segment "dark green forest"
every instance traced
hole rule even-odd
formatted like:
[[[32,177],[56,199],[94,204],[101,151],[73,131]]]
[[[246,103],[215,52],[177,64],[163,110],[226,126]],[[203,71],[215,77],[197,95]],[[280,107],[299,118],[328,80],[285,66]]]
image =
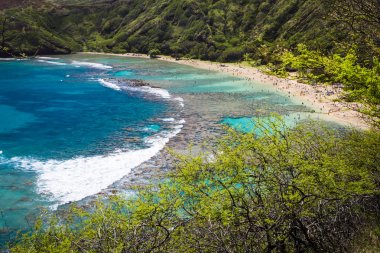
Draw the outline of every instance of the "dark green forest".
[[[84,0],[58,1],[28,1],[24,4],[4,4],[3,9],[0,13],[1,29],[1,52],[3,56],[26,54],[67,53],[79,51],[97,51],[121,53],[129,52],[146,53],[153,49],[158,49],[162,54],[221,61],[239,61],[248,56],[264,64],[273,61],[273,53],[284,48],[293,48],[300,43],[305,43],[312,49],[317,49],[326,53],[331,52],[343,53],[355,44],[363,61],[379,55],[379,4],[377,0],[360,1],[356,0],[331,1],[321,0],[188,0],[181,1],[151,0],[130,1],[126,0],[106,0],[94,1]],[[356,5],[346,10],[340,5]]]

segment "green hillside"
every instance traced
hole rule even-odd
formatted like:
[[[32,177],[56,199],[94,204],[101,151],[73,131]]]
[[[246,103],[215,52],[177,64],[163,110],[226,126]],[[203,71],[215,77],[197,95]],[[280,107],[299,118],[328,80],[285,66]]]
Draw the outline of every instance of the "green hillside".
[[[298,71],[303,80],[312,83],[340,83],[345,86],[347,93],[345,97],[346,101],[358,101],[368,105],[363,111],[373,117],[375,125],[380,126],[380,64],[378,60],[380,55],[380,2],[376,0],[212,0],[67,0],[22,1],[6,1],[0,2],[0,52],[0,56],[5,57],[44,54],[66,54],[79,51],[90,51],[120,53],[160,53],[178,58],[183,57],[224,62],[247,61],[256,66],[264,65],[274,74],[286,76],[288,71]],[[300,44],[307,46],[303,52],[299,52]]]
[[[361,40],[363,47],[378,48],[379,38],[365,38],[354,32],[342,22],[335,22],[332,13],[334,7],[329,0],[326,5],[323,0],[207,0],[187,0],[183,1],[151,0],[127,1],[123,0],[75,1],[66,0],[53,2],[48,0],[43,3],[23,5],[19,7],[3,10],[1,14],[2,26],[2,55],[9,53],[17,55],[21,53],[31,54],[40,53],[66,53],[83,50],[111,52],[134,52],[147,53],[152,49],[158,49],[164,54],[222,61],[235,61],[243,59],[244,54],[249,53],[252,58],[269,61],[267,54],[280,46],[290,47],[303,42],[307,43],[310,47],[325,50],[336,48],[337,43],[357,42]]]

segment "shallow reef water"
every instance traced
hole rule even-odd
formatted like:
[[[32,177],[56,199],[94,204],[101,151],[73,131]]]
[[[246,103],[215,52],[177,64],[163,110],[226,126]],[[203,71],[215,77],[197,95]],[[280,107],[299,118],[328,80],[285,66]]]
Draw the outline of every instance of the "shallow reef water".
[[[247,132],[252,127],[250,118],[266,116],[273,112],[283,115],[291,115],[286,119],[290,122],[295,122],[299,114],[305,114],[310,110],[304,106],[292,103],[287,97],[270,90],[267,86],[228,75],[157,60],[100,55],[78,54],[67,56],[41,57],[24,61],[10,60],[0,61],[0,245],[14,236],[17,230],[28,228],[42,208],[55,209],[61,205],[82,199],[95,194],[124,177],[135,167],[150,159],[163,149],[172,137],[180,142],[186,138],[200,141],[205,138],[205,129],[224,123]],[[143,80],[149,85],[138,87],[123,85],[125,79]]]

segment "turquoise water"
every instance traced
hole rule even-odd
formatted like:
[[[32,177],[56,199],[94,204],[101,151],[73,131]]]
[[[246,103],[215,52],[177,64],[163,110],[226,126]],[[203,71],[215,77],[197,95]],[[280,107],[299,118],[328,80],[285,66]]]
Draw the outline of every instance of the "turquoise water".
[[[221,120],[220,123],[224,124],[239,131],[246,133],[253,133],[260,134],[262,127],[269,129],[274,125],[272,124],[280,119],[277,115],[270,115],[268,116],[260,117],[256,116],[252,117],[240,117],[236,118],[230,117],[226,117]],[[299,122],[310,118],[310,114],[302,112],[298,112],[294,113],[289,113],[285,115],[282,115],[281,119],[281,125],[287,128],[293,128]],[[276,124],[276,126],[281,126]]]
[[[59,65],[36,60],[0,62],[0,212],[0,237],[2,241],[9,239],[9,233],[28,225],[25,219],[31,219],[38,209],[43,207],[52,208],[58,204],[74,201],[94,193],[128,173],[129,168],[128,163],[121,165],[111,159],[105,158],[112,155],[115,159],[127,158],[131,151],[145,150],[151,146],[146,142],[147,138],[160,138],[159,134],[165,127],[165,122],[160,121],[170,109],[168,101],[153,96],[149,98],[142,94],[121,92],[102,86],[96,78],[112,76],[117,71],[106,66],[76,65],[71,64],[71,59],[53,61],[63,63]],[[103,170],[109,174],[89,177],[89,174]],[[94,188],[88,187],[89,181],[100,186]],[[117,172],[122,165],[126,171]],[[149,156],[152,151],[140,154]],[[101,168],[90,168],[97,165]],[[104,176],[110,178],[104,181]],[[74,190],[71,184],[79,190]],[[127,140],[134,139],[133,143]],[[166,133],[161,133],[163,138]]]
[[[55,209],[60,205],[79,200],[97,193],[129,173],[132,168],[155,155],[168,141],[180,131],[184,123],[183,118],[187,111],[194,110],[205,115],[217,112],[216,123],[224,119],[226,124],[241,125],[246,132],[252,127],[246,119],[274,111],[284,115],[290,112],[306,110],[303,106],[293,104],[288,98],[275,93],[265,86],[226,75],[155,60],[91,55],[72,55],[66,56],[19,61],[0,61],[0,245],[13,236],[17,230],[27,228],[41,208]],[[130,79],[141,79],[162,88],[131,88],[107,78]],[[244,114],[251,111],[253,113],[237,119],[231,116],[237,113]]]

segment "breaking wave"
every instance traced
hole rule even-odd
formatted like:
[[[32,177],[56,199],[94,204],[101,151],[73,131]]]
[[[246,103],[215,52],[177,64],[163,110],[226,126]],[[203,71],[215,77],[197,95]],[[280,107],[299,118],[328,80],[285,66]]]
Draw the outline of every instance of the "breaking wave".
[[[102,79],[98,79],[99,83],[104,86],[118,91],[123,90],[139,92],[143,92],[151,94],[160,97],[164,99],[172,99],[179,102],[180,107],[184,107],[184,102],[183,98],[179,97],[172,98],[171,94],[167,90],[160,88],[155,88],[148,86],[141,86],[137,87],[129,86],[119,86],[118,84]]]
[[[72,64],[75,66],[84,66],[92,68],[101,69],[107,70],[108,69],[112,69],[112,67],[110,66],[99,63],[86,62],[78,61],[74,61],[76,60],[72,61]]]
[[[58,65],[63,66],[68,64],[60,62],[45,60],[37,60],[38,62],[51,64],[56,65]]]
[[[78,157],[67,160],[49,160],[45,161],[31,158],[19,157],[10,158],[7,162],[12,164],[16,167],[23,170],[35,171],[38,175],[37,184],[37,189],[38,193],[49,196],[60,204],[68,203],[72,201],[78,201],[84,198],[98,193],[123,177],[129,174],[133,168],[154,157],[158,152],[164,148],[167,142],[181,131],[184,120],[176,121],[174,127],[170,130],[162,132],[146,139],[145,142],[148,146],[148,148],[136,150],[130,150],[126,151],[118,150],[107,155],[101,155],[89,157]]]

